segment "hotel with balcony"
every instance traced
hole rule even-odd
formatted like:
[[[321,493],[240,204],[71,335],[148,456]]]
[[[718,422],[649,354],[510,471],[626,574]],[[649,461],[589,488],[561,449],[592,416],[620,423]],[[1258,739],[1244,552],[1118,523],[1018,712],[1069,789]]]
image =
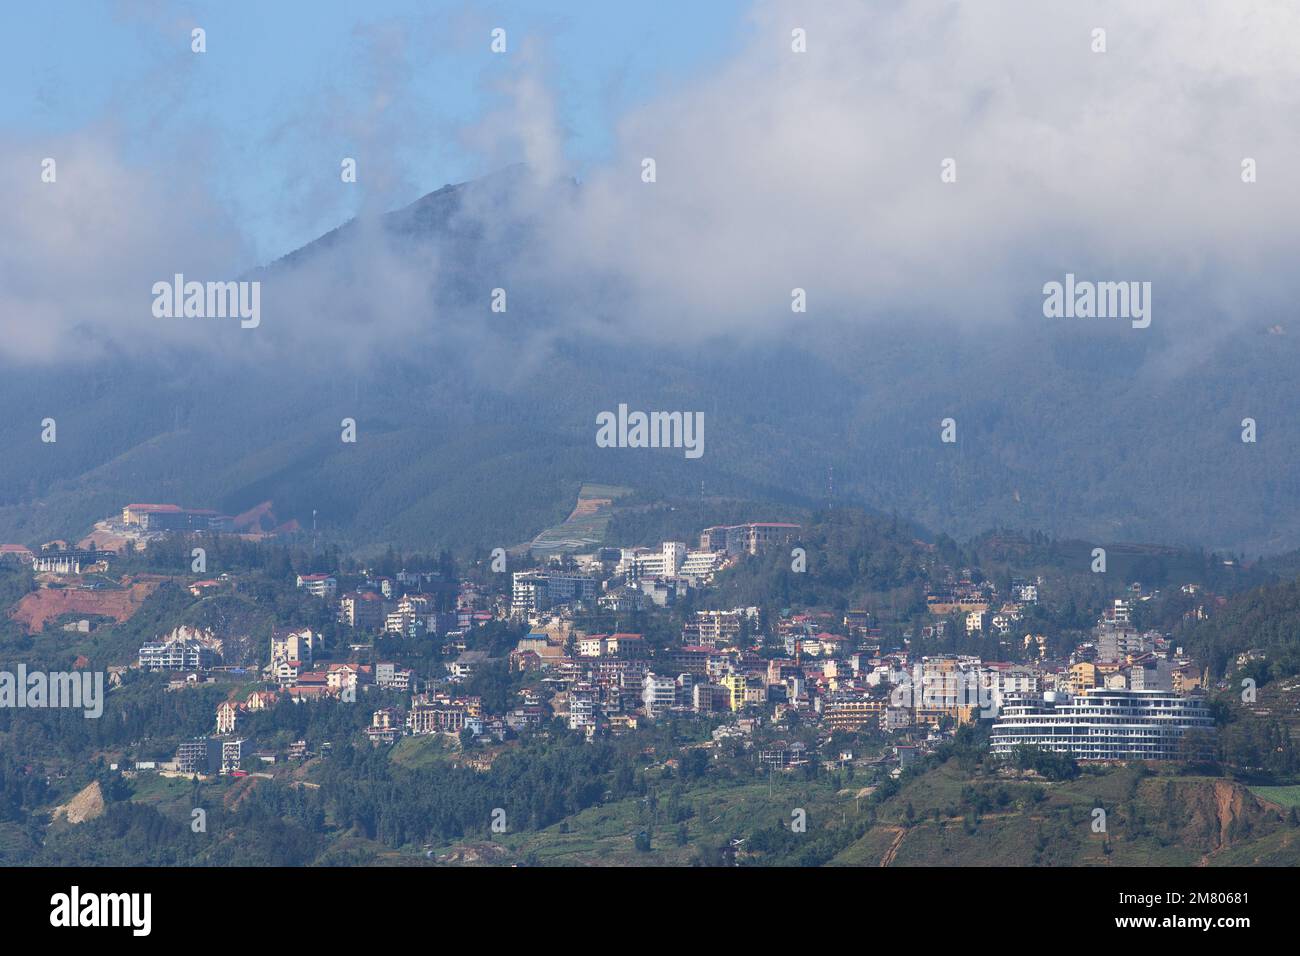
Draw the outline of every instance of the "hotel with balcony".
[[[1008,697],[991,731],[990,748],[993,754],[1009,755],[1022,745],[1065,754],[1080,760],[1165,760],[1184,759],[1189,755],[1183,739],[1190,731],[1213,732],[1214,722],[1206,703],[1198,697],[1183,697],[1166,691],[1093,688],[1074,696],[1049,692],[1040,696]]]

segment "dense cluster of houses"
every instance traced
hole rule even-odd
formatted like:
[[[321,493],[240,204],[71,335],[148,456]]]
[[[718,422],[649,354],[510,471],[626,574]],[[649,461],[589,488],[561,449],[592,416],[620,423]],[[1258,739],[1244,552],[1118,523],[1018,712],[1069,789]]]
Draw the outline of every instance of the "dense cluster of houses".
[[[1139,631],[1132,623],[1133,601],[1148,599],[1139,586],[1107,607],[1092,636],[1061,658],[1050,657],[1047,638],[1024,626],[1027,607],[1038,602],[1043,580],[1014,580],[1004,596],[988,580],[974,580],[970,569],[935,568],[924,624],[903,634],[901,647],[885,648],[881,629],[868,610],[785,612],[770,621],[758,607],[694,610],[675,640],[650,646],[644,634],[623,631],[593,632],[579,625],[594,609],[664,607],[689,590],[709,589],[718,570],[767,548],[795,541],[797,525],[757,523],[704,530],[697,549],[671,540],[656,548],[601,548],[588,555],[566,556],[511,574],[509,591],[444,580],[436,573],[402,571],[390,577],[368,573],[356,587],[341,594],[333,574],[299,574],[296,587],[336,606],[338,621],[359,632],[438,641],[446,673],[422,680],[396,661],[374,661],[369,642],[354,643],[346,661],[324,651],[322,637],[308,628],[274,629],[267,661],[259,676],[267,689],[221,703],[216,716],[216,733],[227,740],[238,733],[241,715],[286,700],[298,703],[329,697],[357,703],[372,689],[396,692],[372,712],[367,735],[375,744],[432,734],[497,742],[557,720],[590,738],[623,732],[669,716],[710,718],[724,736],[740,727],[812,725],[826,733],[885,734],[894,746],[921,753],[966,723],[996,717],[1008,703],[1083,696],[1095,690],[1196,694],[1203,675],[1163,634]],[[182,628],[140,649],[141,668],[194,671],[221,667],[221,643],[209,633]],[[516,698],[502,713],[486,713],[481,698],[464,690],[481,667],[492,664],[524,677]],[[1004,660],[913,651],[946,637],[954,626],[1006,650]],[[472,639],[477,626],[496,620],[528,625],[527,634],[494,659]]]

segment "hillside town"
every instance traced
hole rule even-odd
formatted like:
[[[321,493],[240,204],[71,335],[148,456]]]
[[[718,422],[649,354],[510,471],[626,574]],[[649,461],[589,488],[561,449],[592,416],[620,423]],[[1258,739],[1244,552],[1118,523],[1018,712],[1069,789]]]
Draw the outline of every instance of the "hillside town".
[[[713,743],[734,742],[764,766],[790,770],[817,758],[834,763],[867,760],[900,770],[968,725],[991,720],[990,753],[1007,757],[1025,745],[1083,760],[1181,760],[1206,747],[1214,726],[1202,697],[1206,670],[1163,633],[1134,626],[1133,610],[1156,595],[1135,581],[1108,602],[1087,639],[1058,655],[1026,622],[1050,583],[1042,577],[1012,579],[1005,592],[970,568],[933,565],[923,624],[888,637],[873,609],[708,607],[719,579],[743,564],[790,554],[795,572],[805,557],[798,523],[755,522],[703,528],[695,541],[663,541],[659,547],[604,547],[582,554],[523,556],[529,567],[455,579],[435,570],[294,573],[291,587],[320,605],[335,624],[332,637],[306,624],[274,627],[262,637],[182,624],[142,642],[131,665],[110,668],[115,682],[129,671],[165,675],[173,692],[200,685],[231,688],[213,715],[211,734],[182,742],[171,760],[137,759],[123,769],[190,774],[234,774],[311,753],[305,739],[277,752],[244,734],[249,716],[285,701],[297,705],[336,700],[371,712],[364,735],[374,746],[391,746],[402,738],[441,735],[481,761],[516,739],[557,724],[592,741],[665,721],[706,721]],[[100,589],[118,552],[52,543],[39,550],[0,545],[3,559],[29,564],[43,590]],[[210,511],[129,504],[117,530],[135,528],[195,541],[230,531],[229,518]],[[187,575],[182,582],[196,600],[240,592],[239,574]],[[1001,649],[998,657],[920,650],[955,635]],[[510,696],[492,708],[472,689],[477,675],[499,673]],[[419,672],[387,647],[433,650],[439,666]],[[618,624],[632,620],[656,622],[654,636]],[[691,608],[669,634],[663,628],[682,604]],[[606,631],[589,626],[592,616],[612,623]],[[90,630],[89,618],[64,627]]]

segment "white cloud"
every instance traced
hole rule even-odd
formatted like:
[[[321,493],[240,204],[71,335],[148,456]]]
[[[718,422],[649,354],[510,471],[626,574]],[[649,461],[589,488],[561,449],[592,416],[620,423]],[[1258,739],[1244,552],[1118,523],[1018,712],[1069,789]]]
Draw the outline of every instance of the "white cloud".
[[[238,228],[205,191],[166,164],[147,169],[124,161],[104,130],[83,135],[35,141],[7,141],[0,145],[0,208],[5,211],[0,243],[0,354],[16,360],[42,362],[71,357],[98,358],[119,350],[148,351],[193,340],[193,329],[153,319],[151,285],[178,272],[202,279],[232,278],[227,270],[242,257]],[[42,182],[42,160],[53,158],[56,181]]]
[[[544,283],[556,299],[546,336],[569,329],[687,338],[896,317],[1040,322],[1041,284],[1071,271],[1090,278],[1152,280],[1157,324],[1175,321],[1174,312],[1253,317],[1289,308],[1300,194],[1291,182],[1300,153],[1299,8],[1287,3],[1189,3],[1184,0],[1088,4],[1028,0],[961,3],[826,1],[804,6],[758,3],[747,46],[689,86],[664,94],[621,119],[614,158],[585,174],[581,189],[525,192],[519,212],[543,225],[538,246],[521,251],[516,275]],[[0,354],[26,361],[140,346],[199,343],[243,354],[285,348],[355,356],[472,334],[467,325],[491,317],[439,316],[429,300],[448,276],[432,250],[399,248],[365,219],[345,254],[284,275],[265,303],[259,332],[162,323],[149,315],[149,285],[178,271],[199,278],[229,278],[249,260],[238,227],[183,166],[133,167],[98,129],[60,143],[4,142],[0,190],[6,221],[0,255]],[[564,138],[552,85],[538,58],[521,51],[501,85],[513,106],[466,130],[464,138],[494,162],[525,158],[544,184],[565,171]],[[389,100],[401,99],[404,72],[398,63],[374,87]],[[42,155],[59,157],[59,184],[39,183]],[[1239,165],[1247,155],[1258,161],[1259,183],[1243,185]],[[789,312],[793,287],[808,290],[809,315]],[[939,182],[944,157],[957,159],[958,183]],[[792,28],[807,30],[808,53],[790,52]],[[656,159],[658,182],[640,182],[641,159]],[[1091,30],[1107,30],[1108,53],[1091,52]],[[381,115],[385,143],[401,131]],[[491,233],[501,224],[495,210],[481,224]],[[399,171],[384,170],[387,185],[404,180]]]
[[[1156,281],[1156,309],[1202,300],[1209,311],[1284,307],[1290,296],[1287,264],[1297,252],[1293,229],[1300,198],[1290,179],[1300,155],[1300,128],[1281,119],[1298,114],[1300,10],[1288,4],[1070,4],[1057,2],[865,3],[816,3],[795,14],[787,3],[759,6],[753,45],[702,83],[628,116],[620,128],[620,156],[588,178],[578,203],[559,222],[555,244],[573,275],[600,268],[624,277],[637,291],[630,326],[658,331],[741,331],[826,318],[893,315],[1020,319],[1041,303],[1041,283],[1067,272]],[[790,315],[789,289],[808,289],[810,316]],[[659,182],[646,186],[637,178],[643,155],[656,158]],[[1252,186],[1239,181],[1244,156],[1257,159],[1262,178]],[[947,156],[957,160],[958,182],[940,183],[940,162]],[[808,53],[790,52],[790,29],[807,29]],[[1107,29],[1108,53],[1091,52],[1093,27]]]

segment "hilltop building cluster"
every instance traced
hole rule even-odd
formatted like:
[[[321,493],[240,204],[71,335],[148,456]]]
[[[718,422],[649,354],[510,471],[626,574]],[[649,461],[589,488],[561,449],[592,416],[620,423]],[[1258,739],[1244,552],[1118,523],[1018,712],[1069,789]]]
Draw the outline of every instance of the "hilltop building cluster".
[[[671,718],[709,721],[715,740],[756,746],[780,767],[798,766],[804,756],[789,747],[769,752],[770,737],[812,728],[827,744],[848,734],[867,738],[902,762],[936,747],[963,726],[990,720],[995,756],[1029,745],[1086,760],[1171,759],[1188,751],[1184,738],[1213,727],[1202,699],[1203,671],[1163,634],[1134,626],[1134,604],[1152,597],[1138,585],[1108,604],[1089,637],[1064,653],[1026,623],[1046,584],[1042,578],[1014,579],[1000,589],[970,568],[931,567],[923,622],[887,637],[875,612],[867,608],[786,610],[774,615],[758,607],[707,607],[721,575],[736,564],[799,543],[800,526],[782,522],[704,528],[696,546],[666,540],[656,548],[598,548],[588,554],[558,556],[504,576],[509,585],[448,579],[438,572],[405,570],[392,574],[299,573],[292,582],[299,592],[327,604],[348,639],[331,646],[313,627],[275,627],[255,666],[208,631],[182,627],[139,648],[139,669],[186,674],[185,681],[210,681],[227,671],[259,682],[259,690],[223,701],[215,716],[216,740],[236,740],[247,715],[266,707],[332,699],[352,703],[375,699],[366,736],[377,745],[435,733],[490,746],[556,723],[592,739]],[[436,645],[441,668],[431,673],[375,651],[379,639]],[[513,701],[490,712],[474,682],[487,670],[510,675]],[[592,629],[589,620],[645,619],[680,621],[671,635],[634,628]],[[935,646],[958,636],[998,650],[998,655],[938,652]],[[488,624],[523,632],[509,644],[484,645],[477,634]]]

